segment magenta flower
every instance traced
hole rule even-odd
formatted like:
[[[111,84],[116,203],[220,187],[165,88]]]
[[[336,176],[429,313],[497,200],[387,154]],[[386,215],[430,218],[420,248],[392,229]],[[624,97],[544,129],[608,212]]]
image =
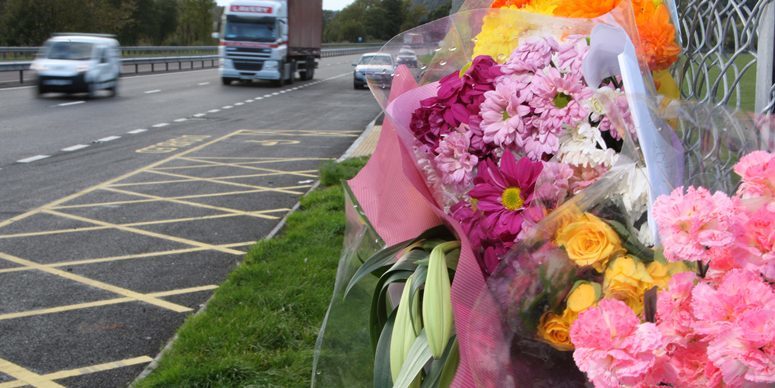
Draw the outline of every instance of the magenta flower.
[[[623,302],[613,299],[603,299],[598,305],[582,312],[571,327],[570,337],[575,349],[573,356],[576,364],[596,387],[616,387],[637,385],[645,378],[656,363],[656,352],[662,345],[662,337],[654,323],[642,323],[631,309]]]
[[[735,165],[734,170],[742,179],[742,183],[737,194],[742,198],[766,197],[775,198],[775,154],[764,151],[754,151],[740,159],[740,161]]]
[[[478,158],[468,152],[470,144],[470,135],[455,131],[443,136],[436,151],[436,155],[435,159],[436,165],[442,174],[442,180],[445,184],[457,186],[459,188],[463,188],[467,187],[471,184],[473,171],[478,163]]]
[[[526,129],[525,119],[531,112],[530,107],[526,105],[524,99],[520,97],[518,84],[509,77],[501,77],[493,90],[485,93],[485,99],[482,105],[480,114],[482,118],[481,127],[484,134],[483,138],[484,142],[494,144],[498,146],[508,146],[516,143],[520,145]]]
[[[483,227],[490,230],[496,235],[502,236],[503,241],[512,240],[521,231],[523,220],[523,211],[532,203],[535,183],[543,167],[542,162],[533,162],[526,158],[516,161],[513,155],[509,152],[505,152],[501,160],[500,168],[491,160],[487,160],[480,164],[478,174],[474,181],[475,185],[469,194],[473,198],[477,200],[477,207],[484,214]]]
[[[679,261],[684,260],[708,262],[715,258],[721,258],[729,254],[729,250],[735,242],[737,230],[741,217],[738,210],[732,200],[722,192],[717,192],[713,195],[704,188],[689,187],[685,195],[682,188],[677,188],[668,196],[660,196],[654,203],[653,212],[664,247],[664,254],[666,259],[672,261]]]

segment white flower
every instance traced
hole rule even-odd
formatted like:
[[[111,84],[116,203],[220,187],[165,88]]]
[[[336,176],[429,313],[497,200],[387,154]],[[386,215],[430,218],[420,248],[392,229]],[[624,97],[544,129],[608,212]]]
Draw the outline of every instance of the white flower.
[[[599,130],[593,127],[588,123],[584,123],[575,128],[568,127],[562,133],[560,139],[560,145],[557,156],[561,162],[575,166],[587,167],[600,166],[610,167],[614,164],[617,155],[614,150],[607,148],[606,144]]]

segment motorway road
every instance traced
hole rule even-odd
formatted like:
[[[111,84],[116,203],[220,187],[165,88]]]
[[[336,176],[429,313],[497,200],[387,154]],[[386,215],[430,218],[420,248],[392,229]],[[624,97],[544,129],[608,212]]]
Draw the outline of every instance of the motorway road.
[[[30,87],[0,89],[0,387],[32,386],[126,386],[148,365],[188,315],[200,308],[254,241],[269,233],[317,179],[317,166],[325,160],[339,157],[380,110],[367,90],[352,90],[352,56],[323,59],[314,80],[276,88],[263,84],[222,86],[215,69],[123,78],[119,97],[88,100],[78,96],[49,96],[36,100]]]

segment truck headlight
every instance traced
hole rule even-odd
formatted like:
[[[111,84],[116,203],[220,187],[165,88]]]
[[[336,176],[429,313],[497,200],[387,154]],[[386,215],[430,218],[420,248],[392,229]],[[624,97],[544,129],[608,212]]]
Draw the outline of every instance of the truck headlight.
[[[265,61],[263,67],[264,70],[274,70],[278,69],[278,62],[276,61]]]

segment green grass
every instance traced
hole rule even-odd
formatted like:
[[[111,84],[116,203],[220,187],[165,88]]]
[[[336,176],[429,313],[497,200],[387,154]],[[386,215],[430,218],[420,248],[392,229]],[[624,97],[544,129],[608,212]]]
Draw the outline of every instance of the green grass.
[[[740,81],[740,109],[747,111],[753,111],[755,107],[756,81],[756,74],[757,68],[755,64],[746,71]],[[743,54],[735,59],[735,64],[740,71],[747,65],[754,60],[753,56],[749,54]],[[702,72],[697,77],[698,83],[703,86],[696,91],[699,96],[705,96],[707,93],[706,83],[707,81]],[[712,67],[707,73],[711,86],[721,76],[719,68]],[[713,101],[717,101],[723,96],[724,92],[723,86],[720,86],[716,92]],[[727,105],[731,107],[736,107],[738,98],[734,93]],[[726,71],[730,82],[734,79],[734,72],[731,68]],[[688,82],[694,82],[694,80],[684,79],[683,90],[690,90]],[[682,69],[683,62],[680,62],[677,68]]]
[[[290,216],[282,232],[275,239],[261,241],[252,247],[242,264],[234,270],[209,302],[205,311],[189,318],[179,330],[177,339],[172,348],[161,360],[158,368],[145,379],[137,383],[137,387],[220,387],[225,386],[296,387],[309,386],[314,343],[331,297],[345,227],[343,191],[339,182],[353,176],[365,163],[365,159],[357,158],[339,164],[329,163],[321,167],[321,187],[301,198],[301,209]]]

